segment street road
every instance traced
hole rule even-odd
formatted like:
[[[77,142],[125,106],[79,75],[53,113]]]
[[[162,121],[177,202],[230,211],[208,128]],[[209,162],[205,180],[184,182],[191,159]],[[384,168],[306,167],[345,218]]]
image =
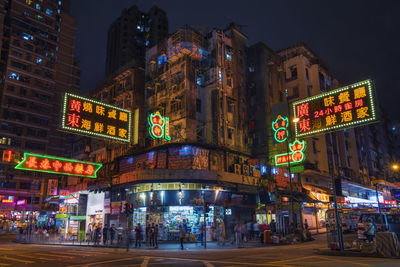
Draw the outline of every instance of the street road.
[[[149,266],[204,266],[208,267],[217,266],[341,266],[400,266],[400,259],[350,257],[324,256],[316,254],[315,250],[319,248],[326,248],[326,238],[322,235],[315,241],[301,244],[282,246],[236,249],[215,249],[211,250],[197,249],[190,249],[180,250],[177,243],[177,249],[137,250],[132,249],[128,252],[120,248],[104,248],[67,246],[14,244],[10,239],[0,238],[0,266],[68,266],[72,267],[85,266],[138,266],[142,267]]]

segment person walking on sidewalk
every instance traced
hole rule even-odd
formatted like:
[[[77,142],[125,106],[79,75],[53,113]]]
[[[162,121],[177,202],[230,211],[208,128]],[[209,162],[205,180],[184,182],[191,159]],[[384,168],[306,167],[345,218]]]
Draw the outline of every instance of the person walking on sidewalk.
[[[236,244],[237,248],[240,248],[242,245],[242,226],[240,222],[239,222],[235,225],[234,229],[236,240]]]
[[[179,231],[179,235],[181,248],[183,251],[184,247],[183,245],[186,234],[186,232],[183,226],[181,225],[180,224]]]
[[[145,228],[145,233],[146,237],[145,241],[146,245],[149,245],[150,243],[150,234],[151,236],[150,232],[151,226],[149,222]]]
[[[117,230],[118,232],[118,240],[117,238],[118,245],[122,242],[123,228],[120,223],[119,226]]]
[[[134,236],[134,229],[133,231],[132,227],[128,227],[130,228],[127,228],[126,235],[127,236],[126,243],[126,250],[128,253],[131,243],[132,245],[132,243]]]
[[[154,246],[156,248],[158,248],[158,230],[159,232],[158,224],[156,224],[154,228],[154,243],[155,241]]]
[[[106,245],[107,244],[108,236],[109,228],[108,230],[108,226],[106,223],[103,229],[103,245]]]
[[[150,247],[154,247],[155,245],[154,236],[155,230],[155,226],[153,222],[149,230],[149,239]]]
[[[99,245],[100,241],[101,231],[99,226],[96,226],[95,230],[94,231],[94,245],[97,246]]]
[[[136,239],[135,248],[139,247],[140,249],[141,245],[141,235],[142,231],[140,223],[139,222],[135,229],[136,237]]]
[[[113,244],[113,240],[114,242],[116,229],[114,225],[115,224],[112,224],[109,230],[110,234],[110,243],[112,247]]]

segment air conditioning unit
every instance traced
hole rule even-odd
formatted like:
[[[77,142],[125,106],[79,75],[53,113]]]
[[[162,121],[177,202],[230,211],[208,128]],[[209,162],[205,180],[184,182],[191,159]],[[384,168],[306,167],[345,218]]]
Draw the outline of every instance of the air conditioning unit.
[[[243,175],[245,175],[249,176],[249,172],[250,170],[249,165],[243,164]]]
[[[234,170],[235,174],[239,174],[240,176],[241,172],[241,165],[239,164],[234,164]]]

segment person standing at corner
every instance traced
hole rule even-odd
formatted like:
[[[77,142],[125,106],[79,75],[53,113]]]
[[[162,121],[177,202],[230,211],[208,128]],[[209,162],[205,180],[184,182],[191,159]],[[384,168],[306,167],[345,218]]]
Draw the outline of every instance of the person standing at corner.
[[[180,224],[179,231],[180,243],[182,251],[184,248],[184,246],[183,245],[186,234],[184,227],[181,225]]]
[[[141,245],[141,233],[142,231],[140,223],[139,222],[136,228],[135,227],[136,239],[135,248],[139,247],[140,249]]]
[[[118,229],[117,227],[118,235],[118,241],[117,239],[118,245],[122,242],[123,228],[120,223]]]
[[[108,226],[106,223],[103,229],[103,245],[106,245],[107,244],[108,236],[109,228],[108,230]]]
[[[159,232],[158,224],[156,224],[154,228],[154,236],[155,248],[158,248],[158,230]]]

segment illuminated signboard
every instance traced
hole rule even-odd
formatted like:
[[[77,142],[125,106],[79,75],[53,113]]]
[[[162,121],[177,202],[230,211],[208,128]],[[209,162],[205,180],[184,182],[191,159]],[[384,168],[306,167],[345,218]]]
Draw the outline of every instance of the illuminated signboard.
[[[22,161],[14,168],[16,169],[34,171],[67,175],[82,176],[92,178],[96,178],[97,171],[102,167],[102,163],[97,163],[87,162],[70,159],[63,158],[44,155],[36,154],[25,152],[23,161]]]
[[[19,200],[17,201],[17,205],[25,205],[26,203],[26,199],[22,199],[24,200]]]
[[[159,112],[158,111],[155,113],[153,113],[148,116],[149,128],[149,132],[150,136],[154,139],[159,139],[161,138],[167,141],[171,140],[169,133],[169,119],[170,118],[161,116]]]
[[[71,131],[75,133],[116,140],[124,142],[130,142],[131,134],[131,113],[129,110],[123,109],[106,104],[79,96],[68,93],[65,93],[64,98],[62,122],[62,129]]]
[[[304,152],[306,147],[306,143],[305,141],[301,141],[295,140],[294,142],[289,144],[290,152],[281,154],[275,155],[275,166],[288,166],[289,162],[294,165],[302,162],[305,160],[305,156]]]
[[[272,128],[274,132],[274,137],[276,142],[281,143],[287,140],[288,135],[287,132],[288,123],[288,119],[287,117],[283,117],[280,115],[278,115],[276,120],[272,122]]]
[[[375,102],[372,81],[367,80],[344,87],[325,93],[301,100],[296,101],[292,104],[294,116],[300,120],[295,125],[295,131],[296,137],[308,136],[342,129],[366,124],[376,122],[377,118],[375,110]]]

